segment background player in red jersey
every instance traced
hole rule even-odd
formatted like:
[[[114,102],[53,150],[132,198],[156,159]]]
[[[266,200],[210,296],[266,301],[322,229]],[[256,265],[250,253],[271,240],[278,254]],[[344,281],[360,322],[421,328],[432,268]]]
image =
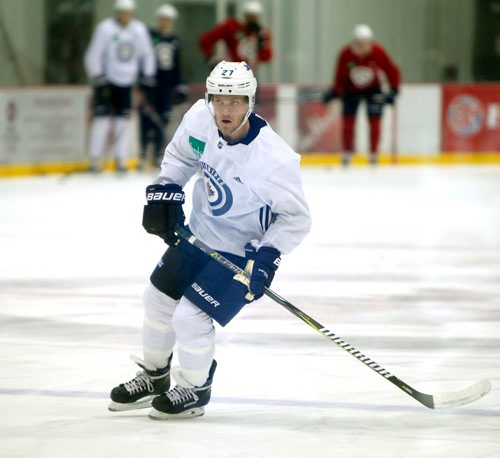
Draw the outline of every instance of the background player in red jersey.
[[[239,21],[234,18],[230,18],[202,34],[199,41],[200,47],[208,62],[210,62],[214,56],[216,43],[220,41],[225,42],[227,55],[224,60],[233,62],[246,61],[252,68],[254,72],[258,69],[258,65],[263,62],[269,62],[272,57],[271,33],[261,25],[260,21],[263,11],[263,7],[259,1],[246,1],[243,7],[244,21]],[[221,59],[217,58],[216,63]]]
[[[373,41],[373,33],[369,26],[361,24],[354,28],[352,42],[340,50],[337,60],[333,85],[323,96],[323,102],[327,103],[337,97],[341,97],[343,104],[342,117],[343,121],[342,134],[343,152],[342,163],[345,167],[350,163],[354,149],[354,134],[356,113],[361,100],[366,100],[370,131],[370,164],[377,164],[377,154],[380,135],[380,122],[384,103],[394,104],[395,98],[399,91],[400,81],[400,71],[391,59],[386,50],[379,44]],[[387,91],[383,91],[384,84],[388,86]]]

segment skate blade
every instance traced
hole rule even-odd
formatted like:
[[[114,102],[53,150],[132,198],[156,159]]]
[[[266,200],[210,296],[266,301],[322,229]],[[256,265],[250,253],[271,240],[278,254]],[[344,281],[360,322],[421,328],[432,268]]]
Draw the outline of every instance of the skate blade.
[[[155,420],[168,420],[189,418],[193,418],[203,416],[205,411],[203,407],[193,408],[181,413],[175,414],[170,414],[159,411],[153,407],[148,415],[149,418]]]
[[[155,396],[133,403],[127,404],[121,403],[117,403],[112,400],[108,406],[108,410],[112,412],[119,412],[147,408],[151,407],[152,401]]]

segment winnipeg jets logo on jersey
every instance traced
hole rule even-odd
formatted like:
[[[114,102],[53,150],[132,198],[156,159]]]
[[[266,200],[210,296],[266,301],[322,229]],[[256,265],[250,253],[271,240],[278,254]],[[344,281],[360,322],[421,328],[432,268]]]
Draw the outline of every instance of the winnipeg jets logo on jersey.
[[[163,42],[159,42],[155,47],[156,56],[159,69],[164,71],[171,70],[174,65],[174,59],[175,43]]]
[[[134,48],[132,43],[126,42],[122,42],[118,44],[116,49],[117,55],[118,60],[122,62],[126,62],[130,61],[132,57],[134,52]]]
[[[205,184],[207,198],[210,206],[211,213],[215,216],[220,216],[228,212],[232,206],[233,202],[233,195],[230,188],[225,183],[214,168],[205,163],[200,161],[200,166],[202,170]]]
[[[375,77],[374,70],[370,67],[364,66],[354,66],[350,71],[349,75],[352,82],[355,86],[359,88],[363,88],[369,86],[373,81]]]

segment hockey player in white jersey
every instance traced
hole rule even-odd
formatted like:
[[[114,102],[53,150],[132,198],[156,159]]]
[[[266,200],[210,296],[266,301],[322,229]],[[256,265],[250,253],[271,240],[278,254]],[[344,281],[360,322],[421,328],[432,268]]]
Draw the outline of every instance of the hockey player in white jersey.
[[[281,254],[286,254],[298,246],[309,231],[311,221],[300,178],[300,157],[271,128],[264,119],[253,113],[257,83],[249,66],[244,62],[222,62],[216,66],[207,79],[205,100],[198,100],[185,115],[172,140],[166,147],[160,175],[146,190],[147,203],[144,207],[143,226],[147,231],[164,239],[169,246],[150,277],[151,282],[144,292],[143,360],[132,358],[142,369],[133,380],[115,387],[111,393],[110,411],[119,411],[152,406],[149,416],[155,419],[202,416],[205,405],[209,402],[212,382],[216,366],[214,321],[223,326],[227,325],[244,306],[261,297],[265,286],[269,286],[279,265]],[[250,282],[241,280],[210,257],[178,237],[174,229],[186,221],[182,207],[185,198],[183,188],[196,173],[200,175],[193,187],[193,205],[188,228],[195,236],[221,253],[250,274]],[[179,367],[170,368],[173,348],[177,342]],[[170,372],[177,385],[171,388]]]
[[[155,84],[156,64],[153,46],[146,26],[140,21],[133,18],[135,7],[135,0],[115,0],[115,17],[105,19],[97,25],[85,55],[85,67],[89,78],[93,86],[93,111],[94,117],[91,127],[89,146],[92,171],[100,171],[100,160],[105,149],[109,132],[113,127],[113,135],[115,142],[115,155],[118,171],[126,171],[125,162],[129,146],[130,114],[132,103],[132,90],[140,70],[143,77],[141,82],[143,90],[147,91]]]

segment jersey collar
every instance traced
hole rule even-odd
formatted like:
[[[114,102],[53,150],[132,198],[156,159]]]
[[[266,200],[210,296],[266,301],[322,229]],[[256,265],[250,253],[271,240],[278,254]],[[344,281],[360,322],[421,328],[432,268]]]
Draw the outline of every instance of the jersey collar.
[[[262,118],[254,113],[251,113],[248,119],[250,124],[250,128],[249,129],[246,136],[239,140],[233,143],[227,143],[231,146],[239,144],[248,145],[258,136],[261,129],[267,125],[267,122]],[[223,138],[222,133],[218,129],[219,136]]]

